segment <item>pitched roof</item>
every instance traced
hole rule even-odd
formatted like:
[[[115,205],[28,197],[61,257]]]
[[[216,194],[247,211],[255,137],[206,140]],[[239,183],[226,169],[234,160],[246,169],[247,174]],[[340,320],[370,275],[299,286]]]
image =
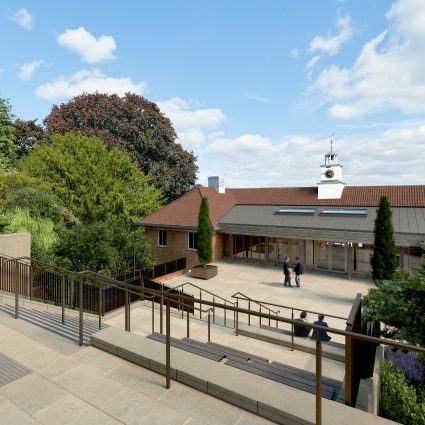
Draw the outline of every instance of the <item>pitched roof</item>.
[[[387,196],[391,205],[395,207],[425,207],[425,185],[408,186],[346,186],[343,191],[341,198],[337,199],[318,199],[317,192],[317,187],[285,188],[265,188],[243,189],[225,189],[233,195],[238,205],[263,205],[302,206],[360,206],[378,206],[379,202],[381,196]]]
[[[346,186],[340,199],[317,199],[317,187],[285,188],[263,188],[227,189],[225,194],[218,193],[215,189],[206,187],[199,187],[140,221],[142,225],[160,226],[197,227],[199,207],[203,196],[208,197],[209,203],[211,224],[215,228],[222,217],[236,205],[265,205],[288,206],[328,206],[361,207],[378,207],[380,196],[387,196],[391,205],[395,207],[425,207],[425,185],[410,186]]]
[[[168,204],[159,210],[141,220],[138,224],[157,226],[168,226],[189,227],[196,228],[198,224],[198,215],[202,197],[207,197],[209,202],[210,221],[213,228],[216,228],[218,221],[236,204],[231,193],[220,194],[214,188],[204,187],[198,187],[180,198]]]

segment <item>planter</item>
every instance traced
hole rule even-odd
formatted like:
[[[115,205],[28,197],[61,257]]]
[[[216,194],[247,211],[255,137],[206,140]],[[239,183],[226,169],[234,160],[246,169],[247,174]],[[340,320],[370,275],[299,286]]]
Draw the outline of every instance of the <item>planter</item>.
[[[191,268],[191,277],[203,279],[207,280],[217,275],[217,273],[218,267],[216,266],[211,265],[207,265],[206,268],[200,265],[199,266],[195,266]]]

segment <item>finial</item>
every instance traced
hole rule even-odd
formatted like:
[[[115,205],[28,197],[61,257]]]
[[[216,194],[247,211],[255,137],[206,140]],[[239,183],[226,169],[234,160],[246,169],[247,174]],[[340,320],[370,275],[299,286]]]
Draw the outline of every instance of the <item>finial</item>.
[[[334,142],[333,138],[335,135],[334,133],[330,135],[329,138],[330,138],[331,152],[333,151],[333,142]]]

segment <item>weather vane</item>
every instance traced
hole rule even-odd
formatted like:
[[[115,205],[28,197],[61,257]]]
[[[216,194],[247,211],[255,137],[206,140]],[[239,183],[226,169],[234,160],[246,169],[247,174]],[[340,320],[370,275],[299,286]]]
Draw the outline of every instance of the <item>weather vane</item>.
[[[334,143],[333,137],[335,136],[334,132],[333,134],[329,135],[331,148],[331,151],[333,151],[333,141]]]

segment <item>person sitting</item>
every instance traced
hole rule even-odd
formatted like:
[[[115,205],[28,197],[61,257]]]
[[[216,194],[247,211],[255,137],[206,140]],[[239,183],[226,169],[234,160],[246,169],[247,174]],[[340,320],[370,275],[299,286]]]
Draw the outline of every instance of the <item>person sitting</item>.
[[[294,325],[294,335],[297,336],[302,337],[306,337],[308,336],[310,332],[310,328],[306,326],[300,325]],[[302,323],[308,323],[307,318],[307,312],[303,310],[300,314],[300,318],[295,320]]]
[[[323,321],[325,316],[323,314],[319,314],[318,316],[318,320],[313,323],[316,325],[322,326],[324,327],[328,327],[327,323]],[[331,338],[327,333],[326,331],[321,331],[319,332],[320,338],[319,336],[320,341],[326,342],[331,340]],[[317,336],[318,332],[315,328],[313,331],[311,338],[313,340],[317,340]]]

